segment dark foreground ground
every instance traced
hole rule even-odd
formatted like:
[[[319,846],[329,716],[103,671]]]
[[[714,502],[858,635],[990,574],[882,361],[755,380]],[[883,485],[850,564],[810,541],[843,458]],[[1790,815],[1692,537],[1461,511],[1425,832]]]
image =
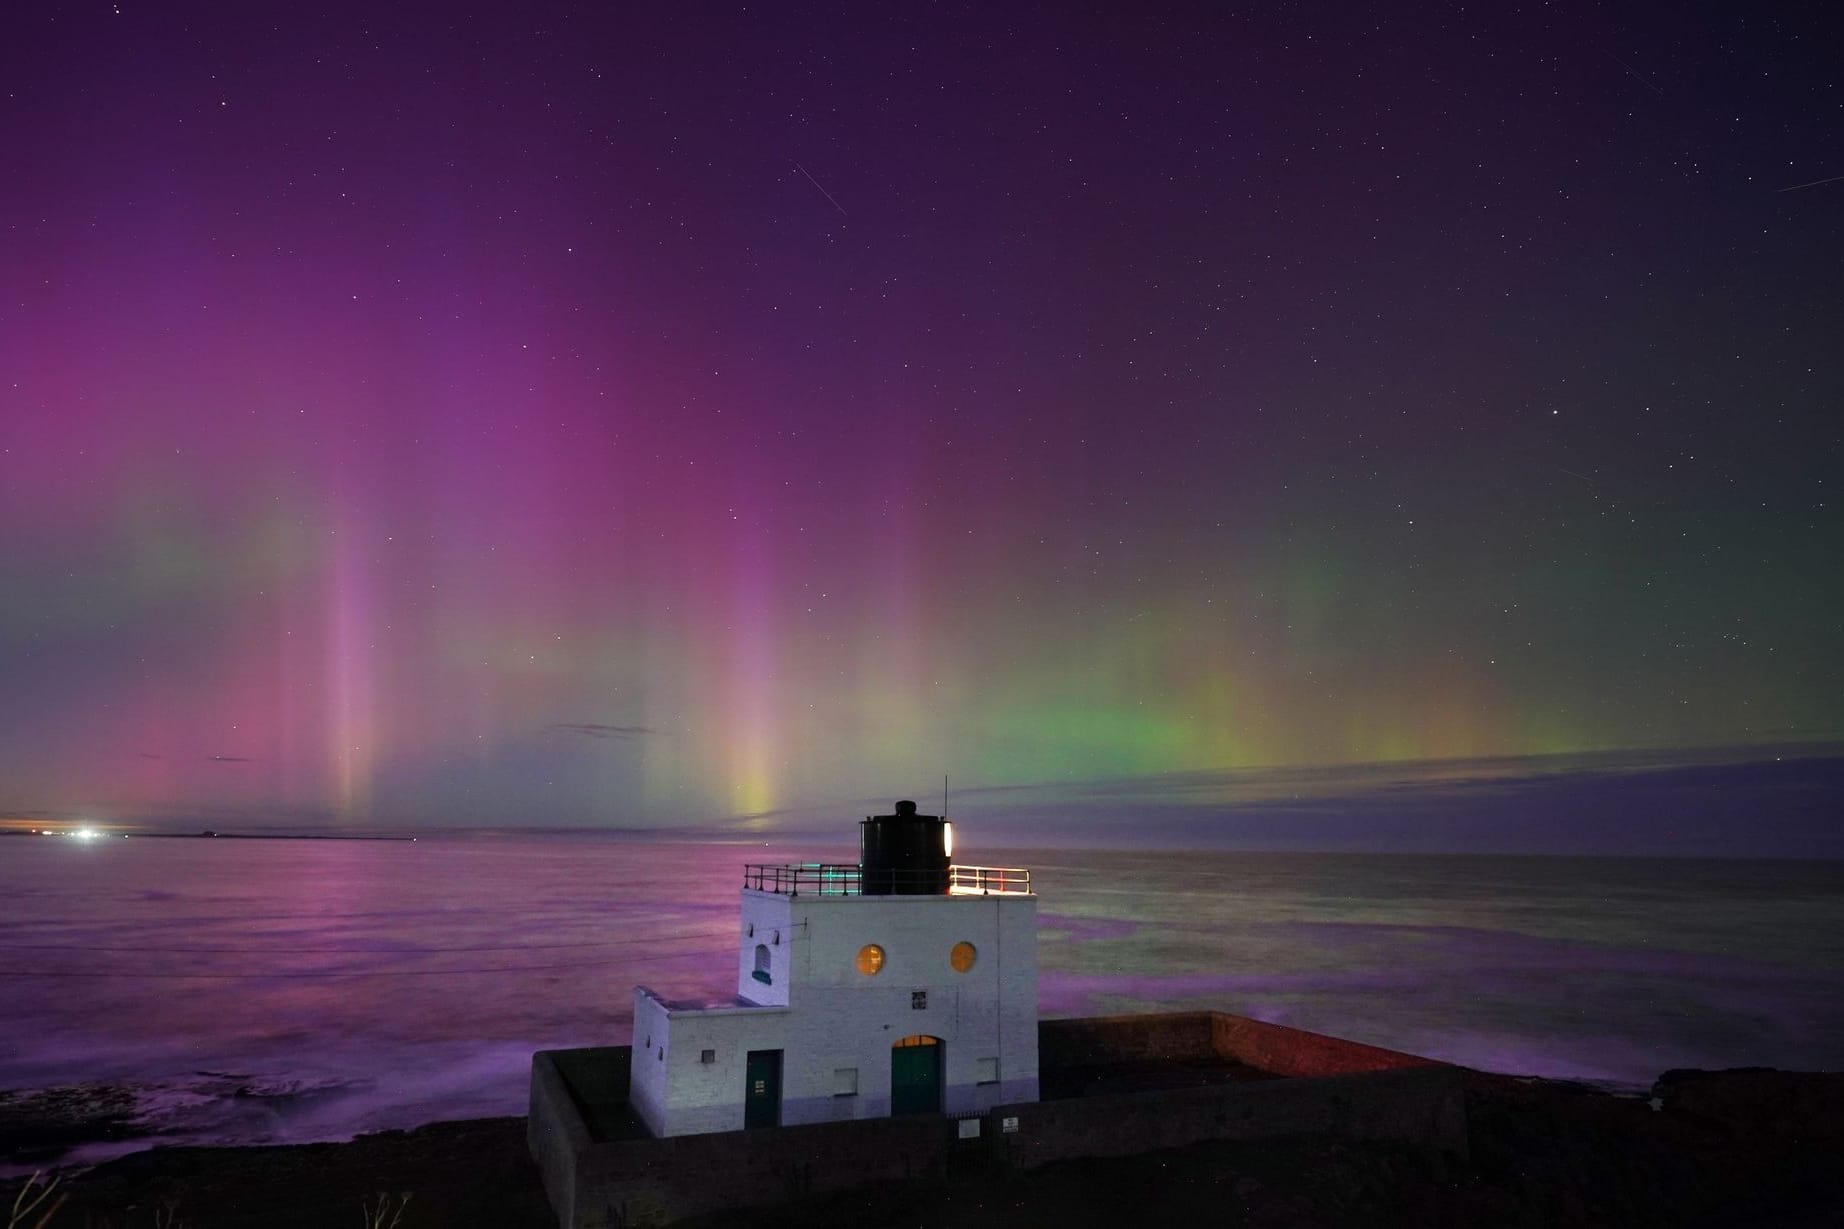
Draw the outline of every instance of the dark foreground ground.
[[[1650,1103],[1569,1086],[1484,1075],[1468,1077],[1471,1159],[1462,1161],[1405,1148],[1311,1138],[1256,1144],[1212,1144],[1124,1159],[1067,1163],[1017,1175],[969,1167],[923,1183],[806,1200],[786,1207],[686,1222],[701,1229],[741,1226],[915,1226],[948,1229],[1187,1224],[1289,1228],[1312,1226],[1414,1227],[1691,1226],[1727,1229],[1820,1229],[1844,1225],[1844,1075],[1740,1071],[1667,1074]],[[495,1118],[363,1137],[348,1144],[226,1149],[156,1149],[64,1178],[56,1193],[69,1195],[47,1229],[386,1226],[408,1192],[397,1229],[432,1226],[547,1227],[555,1224],[525,1149],[523,1120]],[[0,1184],[0,1216],[11,1206],[17,1182]],[[366,1218],[383,1194],[391,1207],[381,1222]]]

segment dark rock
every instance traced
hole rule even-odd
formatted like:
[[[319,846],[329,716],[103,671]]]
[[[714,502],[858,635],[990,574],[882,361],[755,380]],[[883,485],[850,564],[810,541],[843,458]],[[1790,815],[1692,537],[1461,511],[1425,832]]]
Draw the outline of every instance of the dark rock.
[[[129,1138],[134,1132],[133,1120],[137,1107],[133,1094],[115,1085],[88,1084],[18,1092],[0,1092],[0,1156],[19,1163],[54,1160],[75,1144]]]

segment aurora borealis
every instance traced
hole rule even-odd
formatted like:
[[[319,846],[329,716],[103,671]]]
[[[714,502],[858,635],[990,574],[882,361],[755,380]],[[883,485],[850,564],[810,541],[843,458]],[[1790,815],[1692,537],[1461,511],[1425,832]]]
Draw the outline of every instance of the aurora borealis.
[[[1834,30],[1813,6],[1432,8],[1414,15],[1006,6],[677,11],[673,8],[143,5],[27,5],[0,47],[7,186],[0,205],[0,814],[187,821],[199,815],[345,824],[675,825],[842,806],[955,784],[970,789],[1384,762],[1835,743],[1844,732],[1843,481],[1844,143]]]

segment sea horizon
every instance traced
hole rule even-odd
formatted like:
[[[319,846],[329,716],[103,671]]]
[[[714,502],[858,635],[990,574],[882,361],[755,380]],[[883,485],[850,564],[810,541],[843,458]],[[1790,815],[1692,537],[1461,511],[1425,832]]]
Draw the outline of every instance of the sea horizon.
[[[834,863],[854,864],[858,852],[842,845],[836,835],[814,830],[778,830],[771,841],[718,828],[646,829],[587,825],[544,827],[480,825],[349,830],[333,826],[319,827],[284,825],[193,832],[179,828],[156,830],[110,828],[73,823],[41,831],[0,830],[0,837],[48,835],[67,838],[81,827],[95,828],[100,839],[124,838],[157,840],[384,841],[409,843],[501,839],[579,839],[653,845],[672,844],[830,851]],[[1677,861],[1723,863],[1844,863],[1844,855],[1769,853],[1742,856],[1652,851],[1579,852],[1507,849],[1416,850],[1215,843],[1188,845],[1132,844],[1099,836],[1071,838],[1059,843],[1039,838],[989,847],[995,853],[1035,850],[1104,853],[1299,855],[1346,856],[1385,859],[1516,859],[1538,861]]]
[[[549,815],[534,823],[425,814],[342,816],[317,809],[217,806],[154,811],[104,804],[66,809],[0,808],[0,835],[46,829],[171,835],[224,834],[420,838],[531,834],[613,835],[625,840],[836,844],[858,817],[885,812],[897,796],[914,797],[926,812],[945,811],[989,844],[1030,847],[1268,852],[1472,853],[1485,855],[1622,856],[1844,860],[1844,827],[1834,821],[1844,790],[1844,742],[1825,740],[1678,749],[1657,748],[1175,773],[963,788],[835,799],[752,813],[641,824],[633,814]]]

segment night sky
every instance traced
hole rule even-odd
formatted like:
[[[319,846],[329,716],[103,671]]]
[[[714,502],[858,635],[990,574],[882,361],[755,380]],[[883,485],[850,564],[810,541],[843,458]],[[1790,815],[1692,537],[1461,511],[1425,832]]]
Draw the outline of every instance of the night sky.
[[[1345,6],[501,6],[120,4],[16,5],[0,56],[0,814],[128,820],[660,826],[862,809],[864,799],[1012,788],[1168,798],[1206,780],[1216,807],[1244,769],[1336,775],[1357,764],[1635,753],[1649,764],[1832,754],[1844,730],[1844,32],[1820,5]]]

